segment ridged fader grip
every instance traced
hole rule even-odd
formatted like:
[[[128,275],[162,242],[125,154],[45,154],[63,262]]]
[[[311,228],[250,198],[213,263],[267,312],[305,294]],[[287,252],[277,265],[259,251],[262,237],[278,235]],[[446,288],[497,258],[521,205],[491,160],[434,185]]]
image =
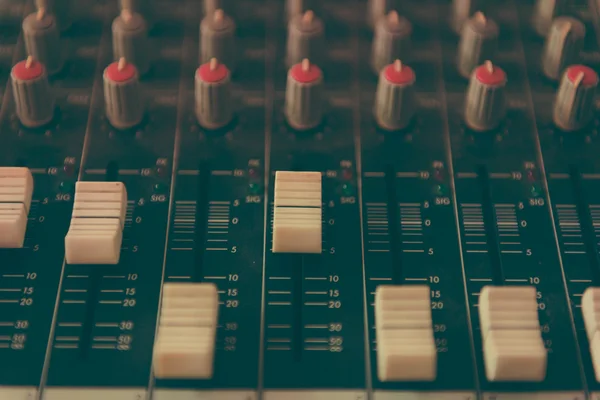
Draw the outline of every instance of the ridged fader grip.
[[[52,75],[58,72],[62,69],[63,63],[62,50],[60,40],[60,33],[54,16],[47,13],[44,8],[40,8],[38,11],[27,16],[24,20],[22,26],[25,45],[27,54],[32,56],[36,60],[42,63],[45,67],[48,74]]]
[[[202,126],[209,129],[216,129],[224,127],[231,122],[233,115],[233,108],[231,102],[230,73],[226,66],[219,63],[215,58],[210,61],[202,65],[197,69],[195,79],[195,110],[198,122]]]
[[[46,73],[45,68],[40,62],[36,61],[31,56],[27,59],[18,63],[12,68],[11,75],[12,90],[16,108],[17,115],[24,126],[32,128],[41,126],[47,124],[53,119],[55,106],[55,101],[49,85]]]
[[[107,118],[114,127],[120,129],[128,129],[137,125],[142,121],[144,113],[144,108],[143,101],[137,68],[122,58],[118,62],[114,62],[107,67],[104,71],[103,77],[104,85],[105,108]]]
[[[323,78],[321,69],[317,66],[310,63],[307,58],[301,62],[291,67],[288,72],[285,100],[285,114],[289,125],[293,128],[299,130],[306,130],[314,128],[320,124],[323,116],[322,103],[322,88]]]

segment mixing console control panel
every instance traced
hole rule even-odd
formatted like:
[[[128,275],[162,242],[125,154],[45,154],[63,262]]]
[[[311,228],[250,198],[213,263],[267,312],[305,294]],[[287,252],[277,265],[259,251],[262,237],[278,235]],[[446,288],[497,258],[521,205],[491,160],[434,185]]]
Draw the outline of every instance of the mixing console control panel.
[[[600,400],[600,146],[597,90],[600,70],[600,1],[585,0],[0,0],[0,173],[0,400],[417,400]]]

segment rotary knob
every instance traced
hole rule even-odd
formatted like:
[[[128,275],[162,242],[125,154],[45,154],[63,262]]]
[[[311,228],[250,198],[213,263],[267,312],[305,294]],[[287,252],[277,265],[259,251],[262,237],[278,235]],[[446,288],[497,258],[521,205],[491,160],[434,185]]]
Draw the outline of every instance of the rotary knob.
[[[595,97],[598,84],[598,76],[594,70],[588,67],[581,65],[575,65],[568,68],[562,77],[561,82],[556,97],[553,110],[553,120],[556,126],[564,131],[575,131],[583,128],[589,124],[594,117],[595,109]]]
[[[154,0],[119,0],[119,6],[121,10],[129,10],[136,13],[141,15],[145,21],[148,27],[151,27],[154,21]]]
[[[369,0],[367,7],[367,22],[370,27],[375,27],[379,19],[383,17],[393,10],[396,10],[398,5],[396,0]]]
[[[318,4],[316,0],[286,0],[285,7],[286,16],[288,21],[290,21],[295,17],[299,15],[303,15],[306,11],[313,10],[313,11],[317,10]]]
[[[308,130],[316,127],[321,123],[323,115],[322,96],[322,91],[323,77],[321,69],[317,66],[310,63],[307,58],[301,62],[291,67],[288,72],[285,100],[285,115],[290,126],[295,129],[300,130]]]
[[[506,74],[501,68],[493,65],[490,61],[486,61],[485,64],[476,68],[472,74],[467,91],[465,105],[465,123],[472,129],[476,131],[488,131],[496,128],[505,116],[506,112],[506,100],[505,96]]]
[[[553,22],[548,33],[545,43],[542,55],[542,71],[549,79],[558,80],[566,67],[578,62],[580,52],[583,48],[586,30],[584,24],[575,18],[569,17],[558,17]]]
[[[541,36],[546,36],[548,33],[554,19],[564,13],[568,0],[537,0],[533,10],[532,23],[534,30]]]
[[[380,71],[375,100],[374,116],[377,123],[382,129],[393,131],[406,128],[411,122],[416,109],[416,105],[414,85],[416,79],[414,71],[408,66],[404,65],[398,59],[394,63],[387,66]]]
[[[136,67],[133,64],[126,62],[125,58],[121,58],[118,62],[114,62],[105,69],[103,75],[105,104],[106,116],[110,123],[117,129],[129,129],[141,123],[144,113],[144,108],[138,72]]]
[[[24,19],[22,26],[25,45],[27,53],[44,65],[48,74],[52,75],[58,72],[62,69],[63,63],[62,50],[60,42],[60,34],[54,16],[47,14],[45,8],[39,8],[37,12],[29,15]]]
[[[305,59],[309,59],[318,64],[322,60],[323,44],[323,37],[324,27],[322,21],[314,15],[313,11],[308,10],[303,14],[295,16],[288,24],[287,55],[285,64],[289,67],[298,63]]]
[[[472,71],[486,60],[492,59],[497,47],[499,31],[497,24],[492,20],[485,17],[483,13],[477,11],[474,16],[465,22],[462,29],[458,47],[457,68],[460,74],[466,78],[470,77]]]
[[[234,0],[204,0],[204,15],[207,16],[213,15],[219,9],[229,15],[232,15],[234,11]]]
[[[202,65],[196,70],[195,85],[195,110],[198,122],[202,126],[208,129],[216,129],[221,128],[227,125],[231,122],[233,115],[231,100],[230,75],[229,71],[225,65],[219,63],[214,57],[210,62]]]
[[[150,67],[150,57],[149,53],[150,47],[148,43],[148,32],[147,25],[144,18],[139,14],[124,8],[119,16],[115,18],[112,25],[113,41],[113,55],[115,60],[119,60],[124,57],[130,63],[136,66],[139,73],[143,75],[147,72]]]
[[[450,25],[453,30],[458,34],[460,34],[464,23],[471,18],[471,17],[476,11],[481,10],[480,5],[481,7],[482,0],[453,0],[451,9],[450,14]]]
[[[27,59],[16,64],[11,71],[11,79],[13,95],[15,101],[16,113],[22,124],[27,127],[33,128],[42,126],[50,122],[54,118],[55,102],[47,77],[45,67],[30,56]]]
[[[397,59],[409,59],[411,44],[412,25],[406,18],[399,16],[396,11],[390,11],[387,15],[379,19],[375,27],[374,38],[372,45],[371,62],[371,66],[374,72],[378,74],[382,68],[392,63]]]
[[[232,18],[226,15],[222,9],[218,9],[213,13],[206,16],[202,21],[200,25],[200,62],[203,64],[208,62],[213,58],[215,58],[227,66],[230,71],[233,71],[235,66],[235,34],[236,26]]]
[[[72,9],[74,8],[71,0],[35,0],[36,10],[44,9],[46,13],[54,15],[58,26],[61,31],[68,29],[72,24]]]

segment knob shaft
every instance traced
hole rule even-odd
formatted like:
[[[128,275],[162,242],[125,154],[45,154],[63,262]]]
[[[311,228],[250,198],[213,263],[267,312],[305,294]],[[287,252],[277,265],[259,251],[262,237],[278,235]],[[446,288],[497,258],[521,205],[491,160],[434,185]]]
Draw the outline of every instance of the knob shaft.
[[[289,67],[298,63],[307,58],[316,63],[322,62],[323,44],[323,37],[324,27],[321,19],[315,16],[313,12],[309,10],[303,14],[295,16],[288,24],[287,55],[285,64]]]
[[[317,66],[312,64],[306,59],[300,63],[293,66],[288,71],[285,102],[285,115],[290,126],[295,129],[300,130],[306,130],[314,128],[320,124],[323,116],[322,97],[322,90],[323,78],[321,69]]]
[[[118,62],[114,62],[105,69],[103,75],[106,116],[110,123],[117,129],[129,129],[141,123],[144,113],[144,108],[138,72],[136,67],[133,64],[127,63],[123,57]]]
[[[60,33],[55,19],[53,15],[47,14],[44,8],[40,8],[37,12],[29,15],[24,19],[22,26],[25,45],[27,53],[44,65],[48,74],[53,75],[61,70],[64,62],[62,55],[62,50],[60,40]]]
[[[492,20],[485,17],[483,13],[477,12],[474,16],[466,21],[463,26],[458,47],[457,66],[458,71],[464,78],[470,78],[472,71],[486,60],[492,59],[497,47],[499,31],[497,24]]]
[[[469,19],[470,19],[475,12],[481,10],[480,5],[481,7],[482,0],[452,0],[452,7],[450,13],[450,25],[453,30],[458,34],[460,34],[464,23]]]
[[[487,60],[485,64],[475,69],[471,77],[467,92],[465,106],[465,123],[472,129],[476,131],[488,131],[496,128],[505,116],[506,112],[506,102],[505,95],[506,75],[504,71]]]
[[[213,15],[218,9],[223,10],[223,12],[229,15],[233,15],[235,8],[235,0],[204,0],[204,15],[209,16]]]
[[[580,53],[583,48],[586,30],[584,24],[575,18],[569,17],[558,17],[553,22],[548,33],[545,43],[542,55],[542,71],[549,79],[558,80],[565,68],[578,62]]]
[[[205,16],[200,25],[200,60],[201,64],[207,63],[213,58],[215,58],[227,66],[230,71],[233,71],[235,67],[235,34],[236,26],[232,18],[226,15],[222,9],[218,9],[213,13]]]
[[[594,117],[595,109],[595,99],[598,82],[598,76],[593,69],[582,65],[575,65],[568,68],[563,75],[561,81],[556,97],[553,110],[553,119],[556,126],[564,131],[575,131],[586,127]]]
[[[35,0],[36,10],[44,9],[46,13],[54,15],[57,23],[60,30],[63,31],[69,28],[72,24],[72,12],[74,8],[73,0]]]
[[[317,0],[286,0],[285,7],[286,16],[288,21],[290,21],[295,17],[299,15],[303,15],[307,11],[311,10],[314,12],[318,11],[318,5],[319,5]]]
[[[371,65],[374,72],[378,74],[386,66],[392,63],[397,59],[408,60],[410,56],[411,45],[412,25],[409,20],[401,16],[395,11],[390,11],[387,15],[379,19],[375,27],[373,43],[372,42]]]
[[[397,0],[369,0],[367,6],[367,22],[369,26],[373,28],[377,23],[380,18],[383,17],[393,10],[397,10],[398,3]]]
[[[408,66],[404,65],[397,59],[394,63],[387,66],[381,70],[377,87],[374,112],[375,119],[378,125],[383,129],[392,131],[404,129],[410,124],[416,109],[416,105],[414,85],[416,78],[414,71]]]
[[[124,9],[119,16],[115,18],[112,25],[113,41],[113,54],[114,60],[119,60],[124,57],[130,63],[136,66],[139,73],[143,75],[147,72],[150,67],[151,59],[147,25],[144,19],[140,14]]]
[[[533,10],[532,21],[533,28],[538,35],[545,37],[548,33],[554,19],[558,16],[562,15],[565,11],[568,0],[537,0]]]
[[[16,64],[11,71],[11,80],[17,115],[23,125],[32,128],[38,127],[48,123],[54,118],[55,102],[54,97],[49,84],[44,66],[30,56],[27,59]]]
[[[218,63],[217,59],[213,59],[209,62],[202,65],[197,69],[195,79],[195,108],[197,119],[200,125],[208,129],[216,129],[224,127],[231,122],[233,115],[233,110],[231,102],[230,73],[226,66]]]
[[[154,10],[154,0],[119,0],[119,4],[120,10],[129,10],[136,13],[141,15],[149,28],[153,25],[155,15]]]

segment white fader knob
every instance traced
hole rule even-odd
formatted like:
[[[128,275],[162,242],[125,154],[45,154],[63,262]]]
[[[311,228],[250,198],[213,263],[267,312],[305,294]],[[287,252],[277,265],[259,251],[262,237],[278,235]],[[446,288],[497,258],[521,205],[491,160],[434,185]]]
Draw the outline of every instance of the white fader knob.
[[[159,325],[153,352],[153,365],[154,375],[160,379],[210,379],[213,374],[214,355],[216,330],[218,317],[218,298],[217,287],[210,283],[164,283],[163,288],[163,295]]]
[[[379,286],[376,291],[375,298],[375,317],[376,325],[378,377],[380,381],[434,381],[437,374],[437,350],[434,338],[431,308],[431,296],[429,286]]]
[[[590,350],[593,365],[595,372],[596,381],[600,382],[600,288],[594,287],[589,287],[584,293],[582,299],[582,312]]]
[[[480,294],[479,307],[480,326],[482,337],[486,375],[489,382],[509,382],[514,381],[537,382],[543,381],[546,375],[548,353],[545,347],[541,332],[538,314],[537,293],[535,287],[506,287],[485,286]]]
[[[74,200],[73,210],[70,227],[65,239],[65,256],[68,264],[119,264],[123,232],[127,207],[127,192],[124,184],[120,182],[77,182]]]
[[[320,172],[305,172],[277,171],[275,177],[274,211],[273,226],[273,253],[322,253],[322,178]]]
[[[24,243],[25,234],[28,220],[28,215],[32,200],[33,184],[32,174],[28,168],[2,167],[0,170],[0,248],[22,248]]]

